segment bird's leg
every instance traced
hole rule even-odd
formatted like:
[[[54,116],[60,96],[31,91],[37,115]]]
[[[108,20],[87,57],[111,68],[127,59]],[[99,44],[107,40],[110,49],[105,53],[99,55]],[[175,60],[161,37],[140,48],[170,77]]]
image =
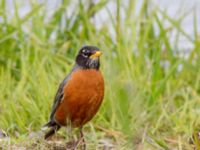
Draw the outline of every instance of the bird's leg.
[[[83,135],[82,126],[80,129],[80,135],[77,142],[76,143],[75,149],[78,149],[76,148],[80,145],[81,146],[80,149],[82,150],[86,150],[86,146],[84,138],[84,133]]]
[[[82,126],[80,129],[80,139],[82,142],[81,146],[81,150],[86,150],[86,145],[83,132],[82,130]]]

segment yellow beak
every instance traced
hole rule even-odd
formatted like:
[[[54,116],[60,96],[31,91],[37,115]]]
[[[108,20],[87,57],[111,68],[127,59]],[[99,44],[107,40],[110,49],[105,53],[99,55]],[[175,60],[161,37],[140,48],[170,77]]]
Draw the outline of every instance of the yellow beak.
[[[101,56],[103,54],[101,53],[103,52],[97,51],[95,53],[90,56],[90,58],[96,58]]]

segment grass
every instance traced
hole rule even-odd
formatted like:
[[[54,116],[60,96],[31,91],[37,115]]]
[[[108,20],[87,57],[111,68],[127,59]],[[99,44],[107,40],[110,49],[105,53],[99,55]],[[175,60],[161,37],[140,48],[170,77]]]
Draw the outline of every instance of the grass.
[[[128,5],[124,5],[121,0],[111,2],[107,0],[100,1],[95,5],[91,2],[86,3],[82,2],[77,2],[74,9],[70,9],[73,1],[63,1],[54,12],[51,18],[47,19],[46,6],[42,3],[30,2],[31,11],[22,17],[19,13],[21,5],[14,1],[14,15],[11,17],[6,9],[7,4],[5,0],[0,0],[0,7],[0,102],[0,128],[9,136],[8,140],[0,139],[0,144],[6,147],[7,145],[30,147],[34,145],[35,139],[30,139],[30,135],[40,130],[41,126],[47,122],[52,102],[59,83],[70,70],[74,62],[74,58],[79,48],[86,44],[96,45],[102,50],[104,54],[101,61],[101,69],[105,78],[106,91],[104,101],[100,110],[96,116],[84,129],[89,147],[88,149],[99,149],[99,141],[103,140],[114,145],[114,149],[165,149],[187,149],[200,148],[200,143],[198,139],[197,134],[200,129],[200,41],[197,22],[197,17],[194,12],[194,36],[188,35],[184,28],[180,25],[189,12],[185,13],[178,18],[174,19],[158,7],[149,8],[149,1],[144,1],[138,13],[136,13],[136,6],[139,1],[128,1]],[[180,36],[182,36],[192,43],[192,47],[187,54],[178,46]],[[96,21],[101,19],[97,14],[103,10],[108,14],[108,20],[104,22],[97,28]],[[45,141],[42,140],[33,148],[38,149],[45,147]],[[107,7],[109,3],[115,4],[116,9],[115,13]],[[172,31],[176,31],[175,40],[171,41]],[[66,132],[64,129],[58,133],[65,136]],[[73,11],[71,15],[65,13]]]

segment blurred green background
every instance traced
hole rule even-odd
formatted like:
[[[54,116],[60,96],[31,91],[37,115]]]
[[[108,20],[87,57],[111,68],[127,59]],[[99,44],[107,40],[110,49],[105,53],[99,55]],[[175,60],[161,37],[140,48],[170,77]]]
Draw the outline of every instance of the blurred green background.
[[[126,0],[126,2],[119,0],[80,1],[64,0],[60,1],[51,8],[50,1],[28,1],[28,12],[21,14],[20,12],[24,5],[22,1],[13,1],[10,8],[7,0],[0,0],[0,127],[11,139],[14,144],[26,140],[32,132],[38,131],[48,120],[52,102],[59,84],[74,64],[74,59],[79,49],[84,45],[97,45],[103,52],[101,59],[101,67],[105,80],[105,97],[102,107],[96,116],[85,128],[86,141],[90,142],[89,149],[98,149],[99,140],[110,140],[115,149],[187,149],[200,148],[199,140],[196,134],[200,129],[200,40],[198,16],[194,7],[188,11],[182,10],[171,17],[166,10],[160,8],[155,2],[146,0],[141,1],[135,0]],[[190,15],[190,33],[182,25],[183,21]],[[184,48],[186,43],[189,43],[189,48]],[[61,131],[64,136],[67,131]],[[181,41],[182,37],[186,40]]]

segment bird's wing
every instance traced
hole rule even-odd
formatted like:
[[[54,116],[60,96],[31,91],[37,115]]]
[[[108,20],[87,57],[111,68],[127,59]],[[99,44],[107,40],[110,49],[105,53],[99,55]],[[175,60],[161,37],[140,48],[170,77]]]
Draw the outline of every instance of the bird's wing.
[[[54,103],[53,104],[51,113],[50,117],[50,121],[53,121],[54,119],[54,115],[56,111],[56,110],[61,102],[63,97],[64,92],[64,88],[70,79],[71,78],[71,74],[75,71],[79,69],[81,69],[80,66],[79,67],[76,63],[71,71],[60,84],[58,90],[54,99]]]
[[[57,108],[58,108],[59,105],[62,100],[64,92],[63,94],[63,91],[64,87],[67,83],[70,78],[71,74],[72,73],[68,74],[65,78],[60,84],[54,99],[54,103],[53,104],[51,113],[50,118],[50,120],[53,120],[54,116],[55,113]]]

